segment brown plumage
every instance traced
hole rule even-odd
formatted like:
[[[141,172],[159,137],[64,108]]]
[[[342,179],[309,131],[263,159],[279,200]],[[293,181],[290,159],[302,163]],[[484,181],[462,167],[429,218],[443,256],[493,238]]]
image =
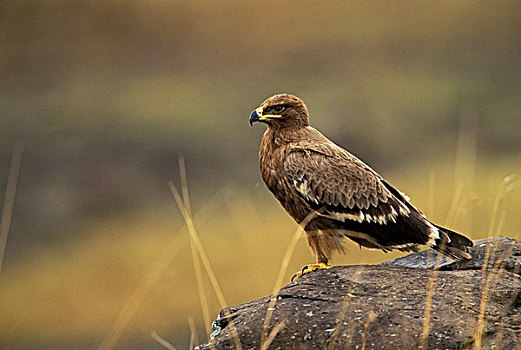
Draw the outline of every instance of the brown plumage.
[[[343,251],[342,241],[345,236],[366,247],[381,249],[385,251],[396,249],[407,251],[416,250],[418,245],[426,245],[456,259],[471,259],[467,249],[473,245],[471,240],[459,234],[431,223],[421,212],[409,203],[406,196],[394,188],[366,164],[328,139],[309,125],[308,110],[303,101],[297,97],[285,93],[269,97],[250,116],[250,123],[258,121],[266,123],[268,127],[262,138],[259,155],[261,175],[267,186],[286,210],[306,231],[309,245],[319,263],[327,264],[334,250]]]

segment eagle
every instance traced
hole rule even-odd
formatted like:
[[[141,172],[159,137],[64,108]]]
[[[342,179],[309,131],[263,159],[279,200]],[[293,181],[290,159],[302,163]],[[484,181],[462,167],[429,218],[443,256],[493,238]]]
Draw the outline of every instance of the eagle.
[[[395,249],[403,251],[418,251],[419,246],[424,245],[434,249],[456,260],[471,259],[468,248],[474,245],[467,237],[433,223],[419,210],[412,205],[406,195],[395,188],[374,170],[354,155],[332,142],[309,124],[309,114],[305,103],[298,97],[287,94],[277,94],[263,101],[251,114],[248,120],[252,126],[255,121],[265,123],[267,128],[262,138],[259,154],[261,176],[266,185],[285,209],[305,231],[310,249],[315,257],[316,263],[305,266],[293,279],[311,271],[330,267],[329,262],[334,251],[345,252],[343,242],[346,237],[367,248],[380,249],[386,252]]]

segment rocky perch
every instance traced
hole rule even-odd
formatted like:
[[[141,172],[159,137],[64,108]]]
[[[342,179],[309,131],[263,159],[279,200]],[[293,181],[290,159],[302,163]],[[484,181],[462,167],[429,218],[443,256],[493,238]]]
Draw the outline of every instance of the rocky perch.
[[[455,262],[428,250],[378,265],[342,266],[312,272],[282,288],[277,294],[244,304],[222,309],[213,325],[213,339],[199,346],[198,349],[342,349],[457,349],[462,348],[521,349],[521,241],[500,236],[475,241],[475,246],[472,250],[473,259],[466,262]]]

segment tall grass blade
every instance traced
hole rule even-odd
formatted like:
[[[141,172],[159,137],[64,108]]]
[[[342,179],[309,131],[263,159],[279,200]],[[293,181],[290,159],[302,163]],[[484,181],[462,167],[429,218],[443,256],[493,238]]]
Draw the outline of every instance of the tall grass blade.
[[[0,272],[1,272],[6,249],[8,236],[11,224],[11,221],[13,213],[16,194],[24,147],[23,143],[19,142],[15,144],[9,169],[6,187],[6,192],[0,223]]]
[[[201,260],[214,291],[220,304],[221,308],[225,308],[227,305],[224,295],[208,258],[208,257],[196,231],[193,219],[187,207],[175,185],[171,182],[168,183],[172,194],[183,216],[189,232],[191,240],[196,248],[198,256]],[[232,320],[230,324],[237,349],[242,349],[237,330]],[[188,188],[182,190],[186,197],[188,197]],[[181,178],[186,178],[186,175],[181,174]]]
[[[187,210],[178,190],[172,182],[169,182],[169,186],[172,194],[183,216],[189,232],[190,237],[193,241],[204,267],[207,274],[213,287],[220,305],[223,309],[227,304],[225,298],[209,260],[204,248],[199,238],[196,230],[194,224],[193,220],[188,210]]]
[[[287,272],[290,260],[294,253],[296,246],[298,242],[304,235],[303,229],[299,226],[297,230],[295,231],[293,236],[289,244],[281,263],[277,277],[272,290],[272,295],[278,292],[282,286],[284,278]]]
[[[194,243],[192,239],[190,239],[190,243],[192,256],[193,260],[195,274],[201,309],[203,315],[203,319],[205,327],[206,334],[209,335],[212,331],[210,326],[211,320],[209,310],[209,306],[206,293],[200,261],[200,258]]]
[[[456,187],[452,201],[445,221],[445,226],[450,227],[454,226],[454,225],[456,218],[457,213],[457,209],[460,204],[463,188],[463,184],[464,183],[460,182],[456,185]]]
[[[200,343],[197,334],[197,332],[195,324],[193,317],[188,317],[188,322],[190,330],[190,337],[189,350],[192,350],[195,345]]]
[[[362,341],[361,350],[365,350],[366,348],[367,335],[369,326],[376,316],[375,310],[376,306],[376,302],[370,311],[367,319],[365,323],[362,323],[363,327],[362,337]]]
[[[333,350],[335,347],[335,342],[342,326],[349,303],[353,294],[350,292],[354,291],[352,290],[347,293],[344,300],[342,304],[341,310],[339,312],[337,316],[336,325],[331,337],[329,344],[327,348],[329,350]],[[358,282],[359,275],[358,270],[353,277],[353,282]],[[355,283],[354,287],[357,285]]]
[[[275,338],[276,336],[284,326],[288,323],[288,319],[284,319],[284,320],[276,325],[272,330],[264,343],[263,342],[260,349],[263,350],[268,350],[271,344]]]
[[[427,206],[426,211],[428,214],[428,216],[434,216],[435,198],[435,184],[436,180],[435,175],[436,175],[434,171],[430,171],[429,174],[428,187],[427,202]]]
[[[181,241],[185,237],[181,234],[184,229],[183,227],[175,236],[176,237],[172,243],[164,248],[159,257],[140,283],[131,295],[122,309],[111,330],[105,337],[99,347],[99,349],[112,349],[117,343],[122,333],[129,323],[140,305],[159,279],[166,269],[173,261],[185,243]],[[202,209],[196,214],[200,221],[204,222],[210,215],[223,201],[222,197],[227,198],[229,192],[224,189],[217,193],[215,197],[208,201]]]
[[[481,349],[483,345],[483,337],[485,329],[485,309],[488,296],[488,292],[494,276],[493,272],[487,270],[488,261],[493,261],[494,259],[492,248],[495,244],[493,243],[487,245],[485,252],[482,270],[483,281],[482,288],[482,293],[480,305],[480,313],[478,317],[474,338],[473,349]],[[515,180],[515,176],[511,175],[504,178],[497,191],[493,204],[491,221],[490,221],[488,233],[488,237],[500,232],[503,226],[505,220],[506,214],[503,210],[502,206],[504,197],[516,187],[517,183]],[[502,260],[503,259],[497,259],[495,265]]]
[[[182,242],[183,236],[178,234],[171,244],[166,247],[161,253],[160,257],[155,264],[145,276],[142,281],[133,292],[122,309],[118,317],[115,322],[113,329],[106,336],[99,347],[100,350],[113,349],[130,322],[143,301],[158,281],[166,269],[181,250],[183,246]]]
[[[166,340],[160,336],[159,335],[156,331],[152,331],[151,334],[151,336],[154,340],[165,348],[169,350],[176,350],[175,346],[174,346]]]
[[[280,267],[279,271],[272,293],[272,297],[268,306],[262,329],[261,336],[261,348],[267,340],[268,334],[268,326],[271,320],[271,318],[277,299],[278,292],[282,286],[283,280],[288,268],[289,262],[294,252],[294,250],[298,241],[303,234],[304,233],[304,229],[311,220],[316,217],[317,213],[316,212],[312,212],[306,216],[306,217],[298,226],[287,248]]]
[[[467,109],[462,111],[460,114],[456,150],[454,172],[454,181],[457,183],[464,183],[467,189],[473,188],[474,184],[474,179],[478,147],[479,131],[479,124],[474,112]]]
[[[211,321],[207,296],[200,262],[200,258],[194,241],[191,236],[190,241],[191,250],[193,261],[197,287],[201,306],[206,333],[208,336],[211,332],[211,328],[210,325]],[[192,215],[188,189],[188,185],[186,173],[185,161],[183,157],[179,157],[179,162],[182,196],[183,196],[182,201],[187,214],[191,219]]]
[[[190,197],[188,191],[188,184],[187,180],[186,167],[184,157],[181,156],[178,161],[179,165],[180,172],[181,188],[183,197],[183,201],[184,205],[190,216],[192,215],[190,200]]]
[[[438,263],[438,255],[439,255],[436,251],[432,250],[433,257],[434,263],[434,269],[429,279],[428,291],[426,296],[424,316],[422,330],[422,332],[420,336],[419,349],[427,349],[427,341],[429,333],[430,325],[430,314],[432,306],[432,301],[436,285],[439,271],[436,267]]]

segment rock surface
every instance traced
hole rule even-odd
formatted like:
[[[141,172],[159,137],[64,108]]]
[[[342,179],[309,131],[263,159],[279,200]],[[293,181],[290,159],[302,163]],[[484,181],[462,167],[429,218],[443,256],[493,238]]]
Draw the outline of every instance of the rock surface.
[[[244,304],[223,309],[214,323],[214,339],[197,347],[201,349],[259,349],[263,343],[268,349],[410,349],[426,348],[433,349],[485,348],[521,349],[521,242],[499,236],[476,241],[472,251],[473,259],[467,262],[455,262],[444,258],[430,250],[412,254],[381,265],[341,266],[312,272],[285,286],[275,295]]]

